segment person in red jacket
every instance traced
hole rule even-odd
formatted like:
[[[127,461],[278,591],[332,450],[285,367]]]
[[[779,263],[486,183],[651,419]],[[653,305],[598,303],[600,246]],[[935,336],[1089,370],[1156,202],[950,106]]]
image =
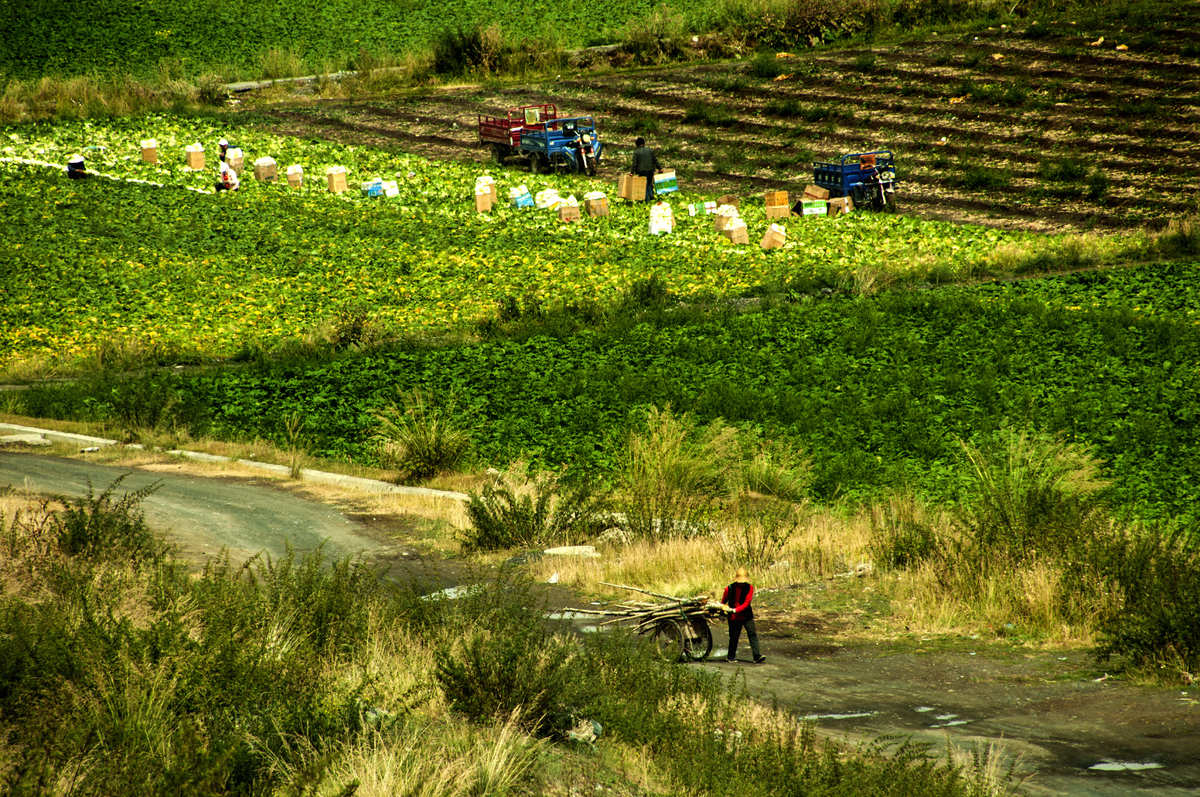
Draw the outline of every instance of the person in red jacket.
[[[739,568],[735,574],[735,580],[726,587],[721,601],[729,608],[729,641],[727,653],[727,661],[732,662],[736,661],[736,652],[741,631],[745,628],[755,664],[765,662],[765,657],[761,654],[758,641],[751,603],[755,589],[748,579],[748,571],[744,568]]]

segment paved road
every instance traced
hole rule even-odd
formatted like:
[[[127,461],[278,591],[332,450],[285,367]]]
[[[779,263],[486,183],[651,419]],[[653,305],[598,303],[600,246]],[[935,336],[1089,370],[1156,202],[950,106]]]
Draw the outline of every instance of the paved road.
[[[275,559],[284,555],[289,541],[298,554],[313,550],[324,541],[326,554],[335,558],[380,549],[381,543],[370,536],[361,525],[350,520],[330,506],[303,499],[282,490],[225,479],[154,473],[63,458],[0,451],[0,485],[9,485],[62,496],[86,496],[90,484],[98,494],[124,474],[118,490],[131,491],[158,485],[142,504],[149,525],[166,533],[188,558],[218,553],[224,547],[236,561],[262,551]]]

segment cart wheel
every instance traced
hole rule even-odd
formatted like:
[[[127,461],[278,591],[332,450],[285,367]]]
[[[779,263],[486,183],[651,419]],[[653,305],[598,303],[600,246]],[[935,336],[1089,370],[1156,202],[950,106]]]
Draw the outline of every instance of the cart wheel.
[[[565,174],[569,174],[577,171],[577,164],[574,158],[570,154],[564,153],[558,156],[552,164],[552,171],[561,172]]]
[[[688,635],[685,641],[685,650],[688,657],[694,661],[701,661],[707,658],[711,652],[713,645],[713,639],[710,626],[706,617],[700,616],[691,618],[686,630]]]
[[[679,624],[672,620],[662,620],[655,629],[653,637],[657,652],[662,661],[677,662],[685,659],[686,654],[683,634]]]

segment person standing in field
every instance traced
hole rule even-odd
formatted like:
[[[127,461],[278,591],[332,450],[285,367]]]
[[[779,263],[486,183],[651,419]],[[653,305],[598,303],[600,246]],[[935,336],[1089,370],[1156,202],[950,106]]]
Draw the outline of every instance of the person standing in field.
[[[636,137],[631,168],[633,174],[644,177],[646,181],[645,201],[650,202],[654,197],[654,174],[662,169],[652,148],[647,147],[644,137]]]
[[[744,568],[739,568],[735,574],[734,581],[725,588],[721,602],[728,607],[729,617],[729,640],[727,654],[727,662],[736,662],[736,652],[742,629],[744,628],[751,648],[754,664],[763,663],[765,659],[760,650],[751,603],[755,589],[748,579],[748,571]]]

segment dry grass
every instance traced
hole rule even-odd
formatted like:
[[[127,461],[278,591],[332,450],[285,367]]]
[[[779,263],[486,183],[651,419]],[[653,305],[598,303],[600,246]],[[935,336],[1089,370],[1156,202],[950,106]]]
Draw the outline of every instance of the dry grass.
[[[556,572],[560,582],[586,593],[616,596],[610,588],[602,586],[600,581],[629,584],[669,594],[718,594],[729,581],[735,566],[726,534],[736,533],[732,530],[707,536],[668,539],[661,542],[637,541],[628,544],[602,546],[600,558],[544,557],[529,566],[534,577],[544,581]],[[830,511],[809,513],[785,542],[776,561],[764,570],[750,574],[758,587],[777,588],[826,578],[851,569],[866,558],[871,532],[869,517],[863,514],[846,517]]]
[[[917,634],[945,634],[969,632],[1028,635],[1033,631],[1045,644],[1077,646],[1095,643],[1095,626],[1090,620],[1080,623],[1069,618],[1060,602],[1063,573],[1060,567],[1044,562],[1037,562],[1014,570],[996,573],[981,579],[970,599],[954,595],[943,586],[938,564],[928,563],[890,574],[883,583],[890,596],[893,613],[888,622],[893,627],[903,627]]]

